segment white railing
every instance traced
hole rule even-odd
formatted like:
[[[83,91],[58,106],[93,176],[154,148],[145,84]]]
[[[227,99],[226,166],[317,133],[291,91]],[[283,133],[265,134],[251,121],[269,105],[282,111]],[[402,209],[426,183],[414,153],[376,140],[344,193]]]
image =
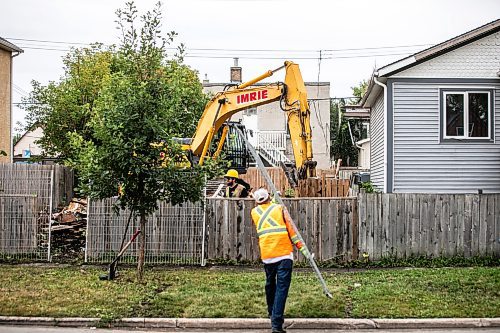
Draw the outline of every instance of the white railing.
[[[282,151],[286,151],[286,144],[287,140],[286,136],[286,132],[282,131],[261,131],[257,133],[257,147],[263,147],[265,150],[269,147]]]
[[[258,136],[260,144],[257,147],[257,149],[261,155],[265,158],[274,166],[279,166],[279,162],[289,163],[291,162],[289,158],[285,156],[283,152],[284,150],[280,149],[271,142],[266,140],[265,136]],[[286,141],[286,135],[285,138]]]

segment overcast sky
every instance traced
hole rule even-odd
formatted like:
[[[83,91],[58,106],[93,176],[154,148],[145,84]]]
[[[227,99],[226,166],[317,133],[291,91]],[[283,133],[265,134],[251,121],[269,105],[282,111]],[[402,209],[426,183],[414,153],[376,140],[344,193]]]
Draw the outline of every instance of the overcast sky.
[[[280,66],[285,58],[299,63],[305,81],[326,81],[331,83],[330,97],[351,96],[351,87],[368,78],[374,69],[483,25],[500,17],[500,0],[382,0],[163,0],[163,31],[175,30],[179,35],[175,42],[185,44],[188,52],[185,62],[198,71],[202,80],[206,73],[210,82],[227,82],[234,57],[240,57],[239,63],[243,68],[243,80],[248,80],[266,71]],[[23,48],[25,52],[14,59],[13,80],[14,85],[13,100],[18,103],[31,89],[30,80],[36,80],[45,84],[49,81],[58,81],[63,72],[61,58],[70,47],[95,42],[110,44],[118,43],[115,10],[124,6],[125,0],[0,0],[0,36]],[[157,0],[138,0],[137,5],[141,12],[152,9]],[[14,122],[24,119],[23,112],[14,107]],[[277,73],[271,81],[283,80],[282,73]]]

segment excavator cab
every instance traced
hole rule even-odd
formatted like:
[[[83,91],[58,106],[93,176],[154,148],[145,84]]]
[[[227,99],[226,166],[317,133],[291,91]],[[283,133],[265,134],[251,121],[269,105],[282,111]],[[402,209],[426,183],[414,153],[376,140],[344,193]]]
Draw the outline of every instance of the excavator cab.
[[[223,140],[222,151],[224,154],[224,159],[229,161],[231,163],[229,168],[237,170],[241,174],[245,174],[249,166],[249,151],[245,141],[235,128],[238,128],[245,135],[247,135],[245,126],[239,122],[228,121],[222,126],[214,137],[213,144],[210,150],[210,155],[214,156],[218,155],[217,148],[219,145],[221,140]],[[224,127],[228,127],[225,131]]]

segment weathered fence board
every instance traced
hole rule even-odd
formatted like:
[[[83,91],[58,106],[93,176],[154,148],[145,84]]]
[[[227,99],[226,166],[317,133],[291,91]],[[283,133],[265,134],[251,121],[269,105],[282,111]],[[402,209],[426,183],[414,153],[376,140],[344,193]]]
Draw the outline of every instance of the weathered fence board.
[[[500,238],[498,232],[500,221],[500,214],[497,206],[500,199],[500,194],[465,195],[455,194],[361,194],[359,198],[359,220],[360,226],[359,247],[361,251],[367,251],[371,259],[377,260],[389,255],[401,258],[412,256],[449,256],[463,255],[467,257],[489,255],[499,257],[500,253],[499,244]],[[397,251],[390,251],[393,247]]]
[[[52,197],[52,207],[65,206],[73,197],[73,189],[74,185],[73,181],[74,175],[73,171],[67,167],[60,165],[13,164],[0,164],[0,194],[35,194],[42,198],[47,198]],[[50,184],[50,178],[53,177],[51,188]],[[53,171],[53,176],[50,175]]]
[[[0,195],[0,257],[12,257],[21,259],[36,260],[49,260],[50,236],[48,211],[46,208],[46,201],[36,195]]]
[[[493,217],[494,217],[494,237],[493,253],[498,256],[500,252],[500,200],[500,196],[495,196],[495,205]]]
[[[297,190],[299,197],[347,197],[349,191],[350,181],[347,179],[339,179],[323,177],[321,178],[311,178],[299,180],[299,185]]]
[[[354,218],[358,219],[357,198],[318,198],[305,200],[295,199],[283,199],[291,216],[301,233],[306,243],[317,259],[321,261],[336,259],[351,260],[358,250],[353,251],[353,236],[358,224],[353,222]],[[255,261],[259,260],[258,242],[254,226],[251,220],[250,210],[256,205],[252,199],[231,199],[209,198],[206,202],[207,226],[208,239],[207,250],[207,259],[212,260],[221,259],[241,261]],[[220,207],[224,207],[226,213],[222,214]],[[221,223],[226,227],[220,228]],[[224,246],[217,246],[223,242]],[[299,254],[299,261],[303,259]]]
[[[18,258],[50,260],[50,224],[49,217],[51,213],[51,208],[61,203],[65,204],[71,197],[73,182],[72,176],[68,178],[67,174],[73,174],[67,168],[57,165],[49,165],[45,166],[28,164],[0,164],[0,196],[36,198],[35,219],[30,214],[26,214],[26,210],[29,205],[13,205],[4,200],[1,205],[11,205],[7,207],[0,207],[4,212],[8,209],[11,215],[10,222],[16,228],[29,229],[38,231],[33,234],[25,233],[14,235],[4,232],[0,237],[5,237],[15,241],[10,241],[11,249],[4,248],[0,253],[6,253],[15,254]],[[16,244],[21,244],[26,241],[37,244],[37,249],[22,246],[18,248]],[[61,177],[65,179],[70,178],[71,182],[60,181]],[[71,191],[63,190],[70,185]],[[16,230],[11,228],[10,231]]]
[[[279,191],[284,195],[286,190],[291,187],[282,168],[278,167],[270,167],[266,169],[276,188]],[[248,169],[246,174],[241,174],[240,177],[248,183],[249,183],[254,190],[263,187],[268,188],[267,183],[265,179],[258,168],[252,167]]]

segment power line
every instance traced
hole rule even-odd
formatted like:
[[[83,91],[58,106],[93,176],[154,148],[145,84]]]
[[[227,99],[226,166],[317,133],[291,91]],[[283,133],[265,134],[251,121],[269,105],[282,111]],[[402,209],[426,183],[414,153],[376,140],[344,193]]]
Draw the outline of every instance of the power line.
[[[198,51],[205,51],[228,52],[284,52],[307,53],[317,53],[318,51],[331,52],[361,51],[370,50],[396,49],[401,48],[409,48],[424,47],[434,45],[432,44],[413,44],[411,45],[404,45],[386,46],[372,47],[350,48],[328,49],[324,49],[320,50],[316,49],[243,49],[221,48],[187,48],[187,50]],[[91,43],[72,42],[64,41],[43,40],[31,39],[8,37],[5,38],[8,39],[18,41],[30,42],[45,43],[56,44],[79,45],[91,45]],[[166,49],[175,50],[178,48],[170,47]]]
[[[311,57],[293,56],[293,55],[282,57],[284,56],[247,56],[243,55],[243,56],[235,54],[229,55],[221,55],[199,54],[194,54],[187,52],[184,56],[184,58],[196,58],[219,59],[232,59],[236,56],[242,59],[267,60],[282,60],[286,59],[301,60],[318,60],[318,57]],[[339,56],[334,55],[323,57],[322,56],[322,60],[341,59],[368,58],[366,57],[381,57],[399,55],[408,55],[414,52],[404,52],[402,53],[389,53],[367,54],[348,55],[344,56],[338,55]],[[63,49],[40,47],[27,47],[22,45],[19,47],[26,49],[31,49],[49,51],[69,52],[71,49]]]
[[[11,37],[7,37],[4,39],[11,40],[20,41],[39,42],[47,43],[62,44],[84,45],[90,45],[90,43],[82,43],[72,42],[60,41],[42,40],[31,39],[15,38]]]

